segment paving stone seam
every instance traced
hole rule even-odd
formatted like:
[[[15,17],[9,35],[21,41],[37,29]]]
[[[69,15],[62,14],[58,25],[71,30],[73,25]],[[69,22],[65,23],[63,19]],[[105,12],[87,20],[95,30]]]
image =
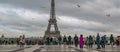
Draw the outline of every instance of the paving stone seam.
[[[28,47],[17,49],[9,52],[15,52],[26,49],[27,48],[32,48],[30,47],[32,46]]]

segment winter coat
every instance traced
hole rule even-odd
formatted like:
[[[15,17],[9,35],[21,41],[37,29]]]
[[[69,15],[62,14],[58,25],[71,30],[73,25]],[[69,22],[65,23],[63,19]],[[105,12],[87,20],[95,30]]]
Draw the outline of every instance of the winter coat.
[[[96,43],[100,43],[100,36],[97,36],[96,39]]]
[[[84,43],[83,37],[80,37],[78,41],[78,43],[81,47],[82,45],[83,47]]]
[[[74,38],[74,43],[77,44],[78,44],[78,37],[76,35]]]
[[[89,44],[93,44],[93,37],[90,36],[89,39]]]

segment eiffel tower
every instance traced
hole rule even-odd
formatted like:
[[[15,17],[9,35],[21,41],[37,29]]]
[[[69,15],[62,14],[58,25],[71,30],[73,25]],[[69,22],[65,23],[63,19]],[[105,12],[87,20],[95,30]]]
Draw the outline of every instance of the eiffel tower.
[[[60,35],[60,31],[58,29],[56,17],[55,12],[55,0],[51,0],[51,6],[50,17],[47,29],[45,32],[44,38],[49,37],[54,37],[58,38]],[[53,25],[55,26],[53,26],[55,30],[53,31],[51,31],[52,24]]]

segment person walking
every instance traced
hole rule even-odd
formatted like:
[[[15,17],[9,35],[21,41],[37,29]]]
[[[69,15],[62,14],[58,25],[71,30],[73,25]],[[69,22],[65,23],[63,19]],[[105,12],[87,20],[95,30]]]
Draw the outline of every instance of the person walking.
[[[100,44],[100,37],[98,32],[97,34],[96,40],[97,48],[97,49],[101,49]]]
[[[90,34],[89,39],[88,43],[89,41],[89,48],[92,48],[93,46],[93,38]]]
[[[78,36],[76,34],[74,37],[74,42],[76,48],[78,45]]]
[[[84,42],[83,38],[84,40],[83,35],[80,35],[78,43],[81,49],[82,47],[83,49],[84,43]]]
[[[111,34],[110,39],[110,44],[113,48],[114,44],[114,39],[113,34]]]

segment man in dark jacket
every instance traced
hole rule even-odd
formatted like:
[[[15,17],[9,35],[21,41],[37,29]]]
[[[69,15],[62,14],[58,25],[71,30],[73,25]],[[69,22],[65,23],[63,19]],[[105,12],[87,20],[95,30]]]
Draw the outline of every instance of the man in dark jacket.
[[[64,45],[68,44],[67,43],[67,38],[64,34],[63,41]]]
[[[58,38],[59,43],[58,41],[59,45],[61,45],[62,37],[60,35]]]
[[[47,45],[50,45],[50,38],[48,37],[47,36],[46,41]]]
[[[89,48],[92,48],[93,46],[93,38],[90,34],[89,39],[88,43],[89,41]]]
[[[97,34],[96,40],[97,48],[97,49],[101,49],[100,44],[100,37],[98,32]]]
[[[53,41],[53,37],[51,37],[50,40],[50,44],[54,44]]]
[[[101,37],[101,43],[100,43],[103,49],[104,47],[105,49],[106,41],[106,35],[105,35]]]
[[[74,42],[76,48],[78,45],[78,36],[76,34],[74,37]]]
[[[68,45],[71,45],[71,41],[72,37],[70,35],[68,38]]]
[[[114,44],[114,38],[112,33],[110,37],[110,43],[112,47]]]

